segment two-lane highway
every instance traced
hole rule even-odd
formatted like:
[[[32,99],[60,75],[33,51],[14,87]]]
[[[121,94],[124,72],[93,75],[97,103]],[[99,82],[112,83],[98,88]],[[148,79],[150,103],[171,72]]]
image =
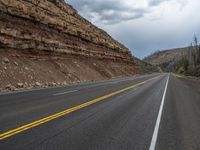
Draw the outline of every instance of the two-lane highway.
[[[154,74],[148,75],[117,79],[106,81],[56,88],[45,89],[15,93],[4,94],[0,95],[0,149],[5,150],[39,149],[52,150],[62,149],[77,150],[101,149],[106,150],[121,150],[125,149],[138,150],[155,150],[153,149],[163,150],[167,149],[174,150],[178,149],[185,150],[193,150],[200,149],[200,145],[198,142],[200,138],[199,106],[199,102],[200,98],[199,93],[190,88],[182,81],[173,75],[167,74]],[[187,126],[191,123],[191,127]]]

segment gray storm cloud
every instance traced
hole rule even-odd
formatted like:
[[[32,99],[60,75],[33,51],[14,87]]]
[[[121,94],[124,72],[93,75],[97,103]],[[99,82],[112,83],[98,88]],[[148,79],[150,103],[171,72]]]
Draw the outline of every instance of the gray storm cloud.
[[[119,0],[67,0],[66,2],[70,4],[77,9],[80,14],[92,22],[99,27],[107,31],[109,34],[129,48],[135,56],[142,58],[156,50],[161,50],[173,48],[180,47],[188,46],[192,40],[194,33],[200,38],[200,20],[197,18],[200,18],[200,13],[198,13],[200,5],[200,0],[125,0],[127,1]]]
[[[114,24],[119,23],[125,21],[131,20],[143,17],[144,14],[148,12],[147,10],[151,8],[152,7],[159,5],[161,3],[170,0],[149,0],[151,1],[141,0],[147,3],[147,6],[145,7],[140,6],[140,7],[133,5],[135,4],[124,3],[124,1],[118,0],[74,0],[70,0],[66,2],[69,2],[79,10],[82,15],[91,20],[96,21],[100,21],[106,24]],[[130,0],[129,0],[130,2],[132,1]],[[137,0],[132,0],[135,1]]]

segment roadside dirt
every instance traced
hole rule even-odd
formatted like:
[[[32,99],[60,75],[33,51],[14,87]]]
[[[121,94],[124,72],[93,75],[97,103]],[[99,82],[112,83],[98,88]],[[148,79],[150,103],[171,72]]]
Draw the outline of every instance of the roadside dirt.
[[[56,53],[52,54],[40,53],[29,53],[21,51],[5,49],[0,49],[0,90],[15,90],[25,88],[31,88],[42,87],[57,86],[66,85],[83,82],[115,78],[125,76],[130,76],[139,73],[137,66],[133,67],[133,64],[128,65],[127,63],[119,62],[115,62],[107,60],[94,59],[82,57],[77,57],[62,55],[56,55]]]

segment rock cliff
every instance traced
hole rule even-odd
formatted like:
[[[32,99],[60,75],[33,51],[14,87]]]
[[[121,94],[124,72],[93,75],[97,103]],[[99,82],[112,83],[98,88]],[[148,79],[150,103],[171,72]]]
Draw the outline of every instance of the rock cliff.
[[[139,72],[137,65],[128,49],[124,46],[115,40],[104,31],[98,28],[82,17],[69,5],[64,2],[64,0],[0,0],[0,57],[1,61],[0,70],[0,87],[5,88],[6,85],[14,85],[15,87],[20,84],[29,86],[36,82],[41,84],[58,83],[66,82],[66,84],[72,83],[76,81],[80,81],[104,79],[108,79],[114,77],[134,75]],[[5,62],[5,58],[9,60],[9,62]]]

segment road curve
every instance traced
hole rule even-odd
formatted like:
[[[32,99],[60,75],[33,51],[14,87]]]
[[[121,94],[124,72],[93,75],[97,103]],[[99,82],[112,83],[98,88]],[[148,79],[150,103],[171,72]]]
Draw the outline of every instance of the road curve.
[[[173,75],[167,74],[154,74],[103,81],[92,83],[57,88],[45,89],[15,93],[9,93],[0,95],[0,149],[4,150],[24,150],[29,149],[40,150],[57,150],[61,149],[76,150],[124,150],[154,150],[193,150],[200,149],[199,138],[200,140],[200,121],[199,117],[200,111],[200,93],[184,81]]]

